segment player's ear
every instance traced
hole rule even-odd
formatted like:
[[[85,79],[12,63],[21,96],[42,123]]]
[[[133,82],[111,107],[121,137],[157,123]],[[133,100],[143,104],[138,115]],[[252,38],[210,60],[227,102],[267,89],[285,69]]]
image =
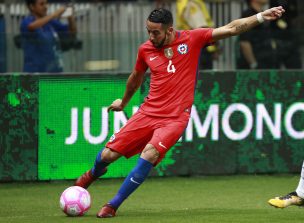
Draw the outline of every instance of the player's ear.
[[[173,26],[171,26],[167,28],[167,33],[172,34],[174,30]]]

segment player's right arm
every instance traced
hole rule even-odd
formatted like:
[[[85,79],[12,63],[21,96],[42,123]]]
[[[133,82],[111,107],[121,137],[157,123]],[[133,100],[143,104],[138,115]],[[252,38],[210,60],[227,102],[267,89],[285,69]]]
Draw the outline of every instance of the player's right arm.
[[[60,8],[52,14],[37,19],[28,25],[28,27],[27,27],[29,31],[33,31],[37,29],[38,29],[46,24],[50,21],[54,19],[58,18],[63,14],[66,9],[64,6]]]
[[[267,21],[273,21],[281,17],[282,15],[285,11],[280,5],[279,7],[274,7],[270,9],[264,11],[256,15],[240,19],[235,20],[224,26],[214,29],[212,35],[213,40],[216,41],[222,39],[229,38],[227,37],[238,35],[251,29],[260,24],[258,17],[259,14],[262,18],[259,19],[264,20],[260,22]]]
[[[126,92],[125,90],[125,92],[122,100],[120,99],[116,99],[108,108],[108,112],[111,111],[122,111],[124,108],[128,103],[134,94],[142,84],[145,72],[143,71],[137,71],[135,68],[127,80]]]

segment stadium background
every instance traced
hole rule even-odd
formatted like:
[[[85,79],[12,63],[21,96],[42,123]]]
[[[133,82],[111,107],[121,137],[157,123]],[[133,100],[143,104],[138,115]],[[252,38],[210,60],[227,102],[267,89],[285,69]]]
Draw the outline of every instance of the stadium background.
[[[266,71],[260,72],[241,71],[237,72],[205,72],[200,75],[197,86],[194,106],[188,127],[182,138],[167,155],[161,164],[154,170],[153,175],[163,176],[190,175],[232,174],[247,173],[283,173],[299,171],[303,155],[303,120],[304,102],[303,73],[299,71]],[[149,81],[147,77],[139,92],[136,93],[126,109],[126,113],[106,113],[106,107],[113,99],[122,95],[128,74],[110,75],[83,74],[35,75],[31,76],[18,74],[0,76],[0,82],[6,87],[1,89],[2,101],[0,108],[2,112],[1,119],[1,154],[0,177],[2,181],[25,180],[74,179],[92,165],[92,159],[113,133],[117,131],[138,107],[148,93]],[[123,158],[113,165],[106,177],[123,177],[131,170],[136,161],[135,157],[127,161]],[[256,111],[258,104],[264,106],[274,126],[278,127],[280,133],[274,133],[264,119],[258,128],[258,115]],[[229,120],[231,132],[224,128],[224,113],[234,104],[238,104],[236,109],[231,115]],[[247,115],[241,107],[247,107],[253,120],[251,127]],[[287,127],[287,120],[291,120],[292,132]],[[257,131],[263,131],[262,137],[258,138]],[[211,110],[212,106],[217,106],[218,110]],[[289,113],[292,107],[296,108],[293,113]],[[74,137],[70,136],[73,128]],[[213,119],[208,121],[211,114]],[[287,119],[288,113],[291,118]],[[275,108],[279,105],[280,109]]]
[[[20,20],[28,11],[20,1],[7,1],[0,4],[1,13],[0,28],[6,32],[0,40],[2,54],[1,69],[4,74],[0,76],[1,89],[0,120],[1,125],[0,142],[0,181],[10,181],[62,179],[73,179],[90,167],[96,153],[122,122],[134,112],[148,92],[149,76],[126,110],[126,115],[120,115],[105,117],[102,111],[114,98],[122,97],[127,77],[134,64],[137,46],[146,39],[144,22],[147,14],[155,7],[155,3],[143,1],[88,3],[76,3],[78,37],[83,43],[82,51],[75,49],[65,53],[65,74],[55,75],[30,75],[18,73],[22,66],[22,51],[16,48],[14,38],[18,34]],[[201,71],[195,98],[195,106],[200,122],[192,123],[192,130],[186,131],[182,139],[168,154],[165,160],[154,170],[153,175],[162,176],[230,174],[249,173],[279,173],[298,172],[303,159],[302,136],[295,138],[286,130],[286,114],[289,108],[296,103],[301,107],[292,117],[292,127],[303,136],[303,71],[227,71],[235,68],[237,37],[222,41],[223,52],[218,61],[214,63],[215,70],[227,70],[225,71]],[[223,133],[222,119],[223,113],[232,103],[241,103],[250,109],[254,121],[251,130],[245,138],[240,140],[233,140]],[[245,6],[244,1],[232,0],[234,1],[207,1],[210,11],[217,27],[239,17]],[[262,139],[256,139],[256,104],[264,104],[273,121],[275,104],[281,104],[281,137],[277,140],[263,121],[264,132]],[[201,129],[211,105],[219,105],[219,140],[212,140],[211,126],[207,135],[202,136],[198,129]],[[134,165],[136,157],[126,162],[122,159],[112,167],[106,177],[124,177]],[[71,134],[71,114],[73,108],[77,109],[78,125],[78,139],[72,144],[66,144],[67,137]],[[237,112],[231,116],[230,125],[235,132],[242,132],[247,124],[243,113]],[[87,136],[84,136],[83,117],[85,109],[90,118]],[[56,9],[60,4],[55,2],[50,5],[50,11]],[[173,1],[167,4],[175,12],[176,6]],[[89,137],[97,140],[97,144],[89,141]],[[192,134],[193,138],[189,141],[186,134]]]
[[[116,72],[123,73],[129,72],[132,68],[136,58],[137,48],[139,44],[145,41],[147,37],[145,25],[146,18],[150,11],[156,7],[155,2],[146,0],[136,1],[101,1],[97,3],[93,1],[79,1],[75,6],[76,17],[78,32],[78,39],[83,42],[83,48],[80,50],[75,49],[64,53],[64,58],[65,72],[77,72],[98,71],[106,69]],[[4,50],[0,52],[5,55],[3,65],[0,66],[0,72],[13,72],[22,70],[22,61],[23,59],[22,50],[16,48],[14,39],[19,33],[19,27],[22,17],[28,15],[28,10],[21,0],[8,0],[5,4],[0,2],[0,30],[5,30],[6,37],[1,46]],[[218,1],[208,0],[206,3],[214,21],[215,26],[218,27],[226,24],[233,20],[241,17],[241,12],[248,7],[244,0],[224,0]],[[236,68],[237,37],[233,37],[220,41],[222,52],[218,61],[214,61],[214,68],[221,70],[232,70]],[[51,1],[49,8],[50,13],[59,8],[62,3],[67,1]],[[163,0],[168,3],[164,6],[169,8],[174,12],[177,10],[175,1]],[[177,22],[176,13],[173,13],[175,23]],[[5,18],[6,26],[2,25]],[[101,64],[95,63],[103,61]]]

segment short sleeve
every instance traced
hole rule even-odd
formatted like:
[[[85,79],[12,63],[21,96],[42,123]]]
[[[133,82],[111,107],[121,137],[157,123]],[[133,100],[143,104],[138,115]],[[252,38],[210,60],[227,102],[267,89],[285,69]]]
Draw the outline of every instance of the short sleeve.
[[[135,67],[135,70],[138,71],[145,72],[148,68],[147,62],[146,64],[144,57],[143,48],[142,46],[141,46],[138,51]]]
[[[199,28],[190,31],[192,39],[193,39],[195,45],[200,47],[200,48],[204,47],[207,44],[212,43],[212,35],[213,29],[211,28]]]
[[[52,27],[58,32],[67,32],[68,30],[68,25],[66,24],[61,23],[59,20],[52,20],[51,23]]]

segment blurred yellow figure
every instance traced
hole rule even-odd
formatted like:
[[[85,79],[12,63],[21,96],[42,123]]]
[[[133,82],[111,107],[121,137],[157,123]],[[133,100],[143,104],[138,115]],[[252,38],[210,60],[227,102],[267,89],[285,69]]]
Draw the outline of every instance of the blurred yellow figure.
[[[177,0],[177,19],[176,17],[177,23],[177,28],[181,30],[186,30],[200,28],[210,28],[214,27],[214,23],[206,6],[204,0]],[[218,55],[218,48],[214,45],[209,45],[202,51],[201,58],[199,65],[200,69],[212,69],[212,60],[217,59]]]
[[[203,0],[177,0],[177,28],[180,29],[186,30],[187,29],[193,29],[201,27],[214,27],[214,24]]]

